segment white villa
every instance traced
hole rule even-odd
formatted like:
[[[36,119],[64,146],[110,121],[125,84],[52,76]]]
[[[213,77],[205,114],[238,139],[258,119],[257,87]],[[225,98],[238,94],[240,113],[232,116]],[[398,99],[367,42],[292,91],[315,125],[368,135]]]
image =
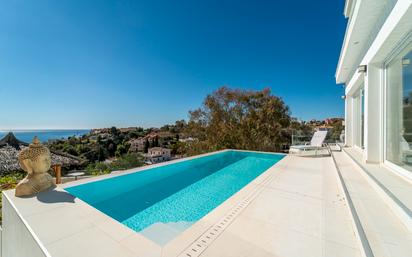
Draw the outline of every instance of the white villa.
[[[143,137],[135,138],[132,139],[127,142],[130,144],[130,151],[133,152],[140,152],[144,151],[146,141],[152,143],[155,139],[160,137],[159,133],[155,133],[153,132]]]
[[[391,170],[412,181],[412,152],[411,148],[412,138],[412,1],[402,0],[346,0],[345,15],[348,19],[348,25],[336,73],[336,83],[345,85],[346,146],[351,147],[361,159],[363,163],[370,163],[383,164]]]
[[[334,154],[337,167],[352,198],[352,204],[360,225],[357,232],[366,239],[361,244],[367,256],[411,256],[412,208],[412,62],[412,0],[346,0],[344,15],[348,20],[346,32],[336,72],[336,83],[344,85],[345,93],[343,97],[345,101],[345,147],[342,154]],[[356,188],[356,183],[362,183],[367,180],[365,186]],[[364,201],[357,199],[364,197]],[[394,244],[390,246],[391,239]],[[369,186],[374,190],[368,190]],[[366,203],[368,197],[370,202]]]
[[[141,138],[133,139],[129,140],[130,147],[130,151],[133,152],[143,151],[144,150],[144,146],[145,142],[147,139],[143,137],[139,137]]]
[[[314,134],[312,141],[299,145],[296,150],[326,148],[329,153],[315,158],[287,154],[228,149],[69,182],[21,197],[16,189],[2,190],[2,222],[0,232],[0,257],[236,257],[240,256],[257,257],[407,257],[412,255],[412,0],[346,0],[344,14],[348,22],[336,73],[336,83],[345,85],[345,144],[324,145],[326,126]],[[24,157],[25,167],[47,179],[48,151],[34,143]],[[148,150],[148,159],[153,162],[168,161],[171,156],[170,149],[155,147]],[[39,181],[30,177],[24,185],[38,185]],[[136,141],[136,149],[144,142]]]
[[[148,152],[146,156],[147,160],[151,162],[152,163],[156,163],[170,160],[171,156],[171,149],[160,147],[154,147],[148,149]]]

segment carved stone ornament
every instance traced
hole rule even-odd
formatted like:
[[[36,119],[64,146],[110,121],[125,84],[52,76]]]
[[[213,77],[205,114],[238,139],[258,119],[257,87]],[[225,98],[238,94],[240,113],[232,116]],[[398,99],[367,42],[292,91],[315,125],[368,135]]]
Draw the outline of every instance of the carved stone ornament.
[[[16,186],[15,192],[15,196],[25,196],[32,195],[45,190],[55,185],[52,178],[48,171],[51,165],[51,158],[49,149],[40,143],[39,139],[35,136],[32,143],[28,146],[30,147],[24,149],[20,152],[18,157],[21,168],[29,174]]]

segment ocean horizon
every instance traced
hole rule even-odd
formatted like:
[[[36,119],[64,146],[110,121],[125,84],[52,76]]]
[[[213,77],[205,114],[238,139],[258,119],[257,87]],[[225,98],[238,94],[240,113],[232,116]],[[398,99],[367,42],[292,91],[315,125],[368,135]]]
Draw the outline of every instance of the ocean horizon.
[[[37,136],[42,143],[50,141],[48,140],[62,139],[66,139],[72,136],[81,136],[90,132],[92,129],[40,129],[36,130],[36,129],[27,130],[21,129],[16,130],[0,130],[0,139],[4,137],[7,133],[12,132],[16,137],[18,139],[24,142],[29,143],[31,142],[34,136]]]

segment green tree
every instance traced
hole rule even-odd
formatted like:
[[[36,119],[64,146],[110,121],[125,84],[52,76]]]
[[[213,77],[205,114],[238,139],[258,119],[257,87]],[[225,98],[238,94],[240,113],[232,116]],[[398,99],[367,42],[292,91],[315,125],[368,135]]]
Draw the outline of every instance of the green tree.
[[[174,125],[169,125],[169,130],[170,132],[175,134],[176,133],[182,133],[185,128],[187,124],[186,124],[185,120],[179,120],[177,121],[176,121]]]
[[[159,138],[157,135],[154,140],[154,146],[157,147],[159,146]]]
[[[118,129],[114,126],[110,128],[110,134],[115,135],[113,136],[117,136],[119,133]]]
[[[120,157],[121,156],[127,152],[127,149],[125,145],[121,144],[120,143],[117,147],[115,154],[116,157]]]
[[[104,161],[108,156],[107,150],[103,147],[99,145],[97,148],[97,160],[100,161]]]
[[[162,131],[169,131],[171,127],[171,126],[167,124],[163,126],[159,129]]]
[[[209,151],[228,148],[270,151],[279,151],[283,148],[284,144],[288,144],[291,140],[287,136],[287,131],[291,120],[289,108],[280,97],[272,95],[270,89],[265,89],[261,91],[248,91],[222,87],[206,97],[202,107],[196,110],[189,112],[190,119],[187,128],[188,133],[193,137],[198,139],[197,145],[193,144],[192,148],[198,148],[199,152]]]
[[[107,144],[107,148],[106,148],[108,152],[109,156],[115,156],[116,151],[117,147],[115,143],[111,140],[108,140]]]
[[[70,144],[66,144],[65,146],[64,144],[63,151],[65,152],[75,156],[78,156],[78,152],[76,151],[76,147]]]
[[[340,140],[340,136],[341,134],[344,129],[343,123],[343,119],[338,119],[331,124],[333,128],[331,130],[328,134],[329,134],[329,138],[334,142],[338,140]]]
[[[144,146],[144,151],[143,149],[144,153],[147,153],[150,146],[150,144],[148,140],[149,139],[145,139]]]
[[[177,141],[177,142],[171,145],[171,153],[174,155],[180,155],[187,154],[189,150],[190,149],[191,149],[189,144],[183,142]]]

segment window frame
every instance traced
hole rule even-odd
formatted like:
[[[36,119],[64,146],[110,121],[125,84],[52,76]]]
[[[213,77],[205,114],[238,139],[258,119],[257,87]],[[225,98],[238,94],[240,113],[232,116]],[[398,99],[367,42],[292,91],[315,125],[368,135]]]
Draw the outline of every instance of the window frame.
[[[408,181],[412,180],[412,171],[409,170],[389,160],[388,161],[387,146],[388,135],[387,131],[388,125],[387,127],[388,99],[388,90],[389,86],[388,77],[388,68],[392,61],[396,58],[405,50],[409,47],[411,47],[410,51],[412,51],[412,31],[400,44],[391,52],[382,64],[382,83],[381,92],[382,97],[381,101],[383,106],[382,116],[383,138],[382,146],[383,148],[381,152],[382,153],[383,165],[387,168],[393,171],[400,176]]]

